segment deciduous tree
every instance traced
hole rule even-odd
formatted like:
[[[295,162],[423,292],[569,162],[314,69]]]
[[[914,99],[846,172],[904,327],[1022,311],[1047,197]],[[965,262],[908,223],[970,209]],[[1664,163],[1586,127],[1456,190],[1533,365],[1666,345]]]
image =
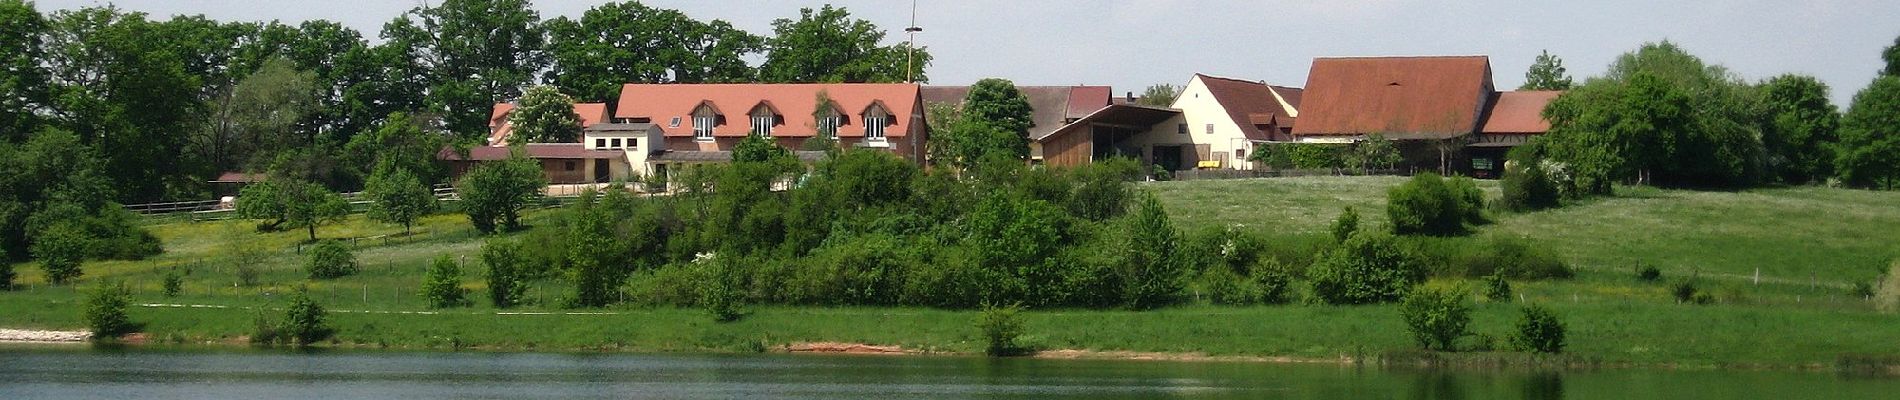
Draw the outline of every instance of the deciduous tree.
[[[1573,85],[1573,79],[1567,74],[1567,70],[1562,64],[1562,59],[1544,50],[1536,59],[1525,75],[1525,81],[1518,90],[1569,90]]]
[[[740,30],[723,20],[699,21],[677,10],[651,7],[635,1],[604,4],[588,10],[578,19],[560,17],[546,23],[551,68],[545,75],[547,81],[584,101],[607,101],[617,97],[622,85],[627,83],[704,82],[729,82],[750,80],[756,72],[743,59],[763,49],[764,39]]]
[[[510,141],[524,143],[574,143],[580,140],[582,127],[580,117],[573,109],[574,101],[554,87],[548,86],[537,86],[530,89],[522,96],[519,107],[508,115],[509,121],[513,128],[513,136]]]
[[[526,157],[521,148],[517,146],[512,157],[503,161],[486,163],[475,168],[462,177],[457,187],[462,207],[476,229],[485,233],[519,229],[519,213],[539,197],[547,182],[538,162]]]
[[[880,46],[887,33],[871,22],[853,18],[847,10],[827,5],[817,10],[802,8],[798,19],[778,19],[773,22],[774,36],[765,40],[767,52],[764,63],[760,68],[760,79],[767,82],[787,83],[808,82],[906,82],[908,77],[919,82],[929,81],[923,71],[930,63],[931,57],[925,48],[916,48],[913,58],[907,63],[905,44]]]
[[[368,217],[378,221],[403,225],[405,234],[409,233],[414,222],[436,209],[436,199],[430,187],[422,183],[415,175],[400,167],[390,167],[379,170],[368,182],[363,193],[371,202],[368,211]]]
[[[1147,87],[1137,102],[1137,104],[1160,107],[1170,107],[1176,100],[1181,89],[1180,87],[1170,84],[1156,84]]]
[[[431,111],[441,115],[448,130],[457,134],[472,137],[486,132],[484,122],[494,101],[518,97],[521,87],[533,80],[533,74],[547,66],[547,58],[543,49],[546,41],[539,15],[526,0],[448,0],[435,5],[415,8],[385,25],[381,35],[388,45],[409,51],[416,68],[401,68],[422,73],[428,88],[426,101]]]
[[[1842,122],[1840,150],[1835,167],[1842,181],[1852,186],[1878,188],[1891,190],[1900,184],[1900,110],[1900,76],[1882,76],[1854,96],[1854,101]]]
[[[1835,106],[1829,102],[1829,87],[1814,77],[1790,74],[1778,76],[1767,81],[1762,86],[1765,102],[1771,114],[1767,116],[1769,125],[1763,130],[1762,139],[1768,170],[1782,182],[1797,184],[1823,180],[1832,175],[1834,148],[1839,139],[1840,114]]]

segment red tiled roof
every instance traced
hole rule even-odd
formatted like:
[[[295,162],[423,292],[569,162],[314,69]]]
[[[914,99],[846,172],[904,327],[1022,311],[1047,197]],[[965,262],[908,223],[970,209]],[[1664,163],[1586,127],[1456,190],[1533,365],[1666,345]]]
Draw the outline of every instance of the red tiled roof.
[[[582,143],[530,143],[524,146],[527,157],[537,159],[590,159],[624,157],[624,152],[615,150],[587,150]],[[511,147],[505,146],[476,146],[468,149],[469,153],[467,161],[492,161],[508,159],[511,155]],[[437,158],[442,160],[455,161],[464,161],[462,157],[452,146],[438,152]]]
[[[1111,87],[1106,86],[1077,86],[1071,88],[1068,96],[1066,118],[1073,119],[1080,119],[1100,109],[1109,105],[1113,96]]]
[[[491,146],[504,146],[508,144],[507,140],[512,133],[512,126],[508,121],[508,116],[517,106],[512,103],[497,103],[491,112],[490,125],[491,132],[486,142]],[[574,103],[574,111],[580,118],[582,129],[592,126],[606,120],[608,116],[605,103]]]
[[[1318,58],[1314,60],[1305,89],[1314,93],[1302,99],[1300,118],[1291,133],[1297,136],[1384,134],[1393,139],[1443,139],[1471,134],[1478,127],[1480,114],[1492,91],[1491,74],[1487,56],[1447,56],[1443,57],[1396,57]]]
[[[244,183],[263,182],[269,175],[262,173],[249,173],[238,171],[223,172],[210,183]]]
[[[1558,91],[1512,91],[1508,92],[1500,92],[1494,95],[1480,132],[1485,133],[1546,133],[1550,127],[1549,122],[1542,117],[1542,110],[1562,92]]]
[[[822,90],[848,117],[838,133],[841,137],[859,137],[864,135],[862,112],[875,102],[880,102],[892,115],[892,125],[886,128],[886,135],[892,137],[906,136],[915,115],[921,115],[919,86],[911,84],[626,84],[623,88],[614,118],[646,118],[667,128],[666,136],[691,136],[694,130],[691,113],[703,103],[709,103],[723,112],[724,124],[716,127],[713,134],[722,137],[741,137],[749,134],[753,128],[751,118],[745,114],[763,102],[769,102],[780,114],[779,124],[774,126],[771,134],[776,137],[809,137],[815,134],[817,125],[811,112],[815,109],[815,95]],[[677,127],[671,123],[673,117],[682,120]]]
[[[1302,90],[1298,88],[1272,86],[1259,82],[1197,74],[1212,96],[1225,110],[1247,138],[1251,140],[1271,140],[1271,134],[1260,129],[1255,125],[1265,122],[1271,122],[1283,116],[1289,117],[1297,113]],[[1280,98],[1286,99],[1286,104],[1281,103]],[[1274,96],[1276,92],[1282,93],[1279,97]]]

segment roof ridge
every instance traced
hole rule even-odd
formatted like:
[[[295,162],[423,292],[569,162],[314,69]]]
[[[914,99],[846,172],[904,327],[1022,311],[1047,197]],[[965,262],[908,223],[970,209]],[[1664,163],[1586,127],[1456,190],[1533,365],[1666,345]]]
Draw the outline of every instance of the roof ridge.
[[[1316,60],[1339,59],[1438,59],[1461,58],[1483,58],[1488,59],[1489,55],[1485,54],[1475,54],[1473,55],[1393,55],[1371,56],[1323,56],[1313,58]]]

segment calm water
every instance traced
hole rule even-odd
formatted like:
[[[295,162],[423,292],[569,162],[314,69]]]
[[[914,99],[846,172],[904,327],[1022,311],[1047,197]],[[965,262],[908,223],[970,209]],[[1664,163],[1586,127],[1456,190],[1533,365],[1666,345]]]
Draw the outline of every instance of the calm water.
[[[1428,371],[1327,365],[1038,360],[993,360],[969,357],[742,355],[628,355],[493,353],[424,353],[337,351],[306,353],[236,350],[183,350],[161,349],[97,350],[84,347],[36,347],[0,346],[0,399],[397,398],[516,398],[911,399],[915,398],[1056,399],[1180,398],[1187,399],[1693,399],[1900,399],[1900,380],[1846,378],[1827,373],[1627,370],[1561,373]]]

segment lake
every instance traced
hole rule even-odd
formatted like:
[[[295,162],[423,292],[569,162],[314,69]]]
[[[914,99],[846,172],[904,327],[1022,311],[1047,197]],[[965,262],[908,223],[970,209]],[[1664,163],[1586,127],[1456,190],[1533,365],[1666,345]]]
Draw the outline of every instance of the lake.
[[[349,350],[304,352],[234,349],[125,348],[99,349],[83,346],[0,345],[0,399],[325,398],[492,398],[933,399],[1114,399],[1129,398],[1241,399],[1892,399],[1900,392],[1900,380],[1846,377],[1830,373],[1770,371],[1680,371],[1645,369],[1618,369],[1580,372],[1454,371],[1317,364],[1006,359],[970,357],[898,356],[612,354],[357,351]]]

